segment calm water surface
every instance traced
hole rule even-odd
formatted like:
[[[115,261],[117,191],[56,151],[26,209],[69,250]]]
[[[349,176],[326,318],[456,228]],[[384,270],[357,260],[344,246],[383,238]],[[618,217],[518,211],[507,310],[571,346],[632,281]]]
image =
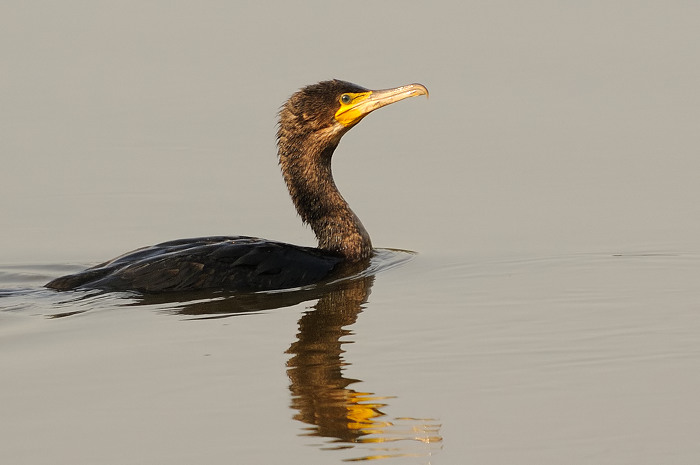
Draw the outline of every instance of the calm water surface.
[[[387,464],[700,464],[700,209],[700,92],[700,33],[697,26],[700,8],[691,2],[509,2],[380,2],[365,15],[362,5],[316,3],[164,2],[7,2],[0,4],[0,104],[0,450],[1,464],[88,463],[278,463],[323,464],[375,459]],[[246,234],[310,246],[314,238],[295,216],[275,160],[275,115],[284,99],[301,86],[334,76],[376,89],[420,81],[430,89],[431,99],[411,99],[373,114],[346,135],[334,156],[335,181],[381,249],[369,269],[350,279],[291,292],[247,295],[197,294],[150,298],[126,293],[52,292],[43,283],[139,247],[178,238]]]
[[[60,266],[3,267],[3,289],[20,284],[25,290],[5,291],[0,299],[3,419],[4,454],[33,463],[44,463],[47,457],[108,463],[141,461],[185,463],[204,459],[217,463],[224,457],[244,455],[276,463],[293,454],[295,464],[388,458],[405,463],[440,463],[441,455],[467,457],[478,463],[552,463],[570,456],[577,463],[613,463],[637,461],[643,463],[691,463],[700,453],[696,438],[700,413],[695,397],[700,387],[700,356],[697,278],[699,254],[662,251],[633,254],[593,254],[565,256],[448,260],[383,251],[367,274],[326,286],[275,295],[240,296],[202,295],[153,300],[126,294],[57,293],[36,288],[36,284],[67,270]]]

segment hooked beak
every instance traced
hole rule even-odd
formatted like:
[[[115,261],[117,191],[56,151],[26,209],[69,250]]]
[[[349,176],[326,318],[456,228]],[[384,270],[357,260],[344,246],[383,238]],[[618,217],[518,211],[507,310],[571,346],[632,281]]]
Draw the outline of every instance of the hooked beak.
[[[346,127],[351,127],[356,124],[363,118],[374,110],[399,101],[408,98],[421,95],[428,97],[429,93],[426,87],[420,84],[415,83],[395,88],[380,90],[374,90],[360,93],[352,94],[352,102],[346,105],[341,105],[341,108],[335,113],[336,120]]]

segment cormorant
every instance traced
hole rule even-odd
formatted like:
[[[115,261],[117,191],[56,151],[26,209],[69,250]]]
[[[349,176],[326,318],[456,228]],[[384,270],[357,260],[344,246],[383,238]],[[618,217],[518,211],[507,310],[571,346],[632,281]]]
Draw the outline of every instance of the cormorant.
[[[303,222],[311,226],[318,241],[318,248],[303,247],[246,236],[223,236],[176,240],[136,250],[78,273],[54,279],[45,286],[56,290],[89,289],[151,293],[208,289],[248,292],[291,288],[313,284],[329,277],[345,266],[368,261],[372,253],[372,244],[368,233],[339,192],[334,182],[331,169],[331,158],[342,136],[368,114],[376,109],[409,97],[429,94],[422,84],[413,84],[385,90],[369,90],[354,84],[338,80],[329,80],[305,87],[293,94],[280,110],[277,137],[279,164],[293,202]]]

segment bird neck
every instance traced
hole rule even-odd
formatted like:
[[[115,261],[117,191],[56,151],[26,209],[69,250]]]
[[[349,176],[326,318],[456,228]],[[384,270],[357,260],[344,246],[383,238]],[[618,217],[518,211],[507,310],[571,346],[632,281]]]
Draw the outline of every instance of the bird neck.
[[[316,236],[319,248],[331,252],[351,261],[358,261],[371,257],[372,246],[369,234],[336,187],[331,170],[331,159],[337,143],[323,144],[311,137],[288,137],[281,131],[278,142],[280,166],[291,197],[298,213],[304,222],[310,225]]]

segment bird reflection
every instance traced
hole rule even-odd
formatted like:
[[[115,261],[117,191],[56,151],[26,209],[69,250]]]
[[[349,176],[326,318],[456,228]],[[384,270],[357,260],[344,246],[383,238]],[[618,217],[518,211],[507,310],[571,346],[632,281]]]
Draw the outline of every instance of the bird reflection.
[[[427,444],[440,441],[439,426],[431,419],[399,418],[389,421],[381,410],[392,397],[376,396],[372,393],[354,390],[350,386],[361,380],[343,377],[344,368],[350,364],[343,360],[343,344],[350,342],[346,338],[354,334],[347,327],[355,323],[366,303],[374,280],[374,275],[341,282],[332,290],[321,297],[315,306],[301,317],[296,341],[290,347],[287,352],[292,355],[288,362],[288,373],[292,398],[291,406],[296,412],[295,419],[309,425],[305,435],[329,438],[336,446],[327,448],[348,448],[357,443],[385,443],[403,440],[415,440]],[[411,455],[426,455],[426,451],[409,453],[406,449],[382,447],[374,450],[369,454],[353,460],[366,460]]]
[[[288,375],[291,381],[290,389],[293,395],[292,406],[298,412],[294,419],[316,426],[313,434],[353,442],[367,434],[366,430],[374,426],[374,419],[384,415],[379,409],[383,404],[363,402],[362,397],[368,395],[347,388],[360,380],[344,378],[342,374],[343,363],[342,356],[343,352],[341,338],[353,333],[344,327],[354,324],[367,299],[374,277],[370,277],[348,282],[321,298],[312,310],[305,313],[300,320],[298,338],[286,352],[293,355],[288,362]]]

